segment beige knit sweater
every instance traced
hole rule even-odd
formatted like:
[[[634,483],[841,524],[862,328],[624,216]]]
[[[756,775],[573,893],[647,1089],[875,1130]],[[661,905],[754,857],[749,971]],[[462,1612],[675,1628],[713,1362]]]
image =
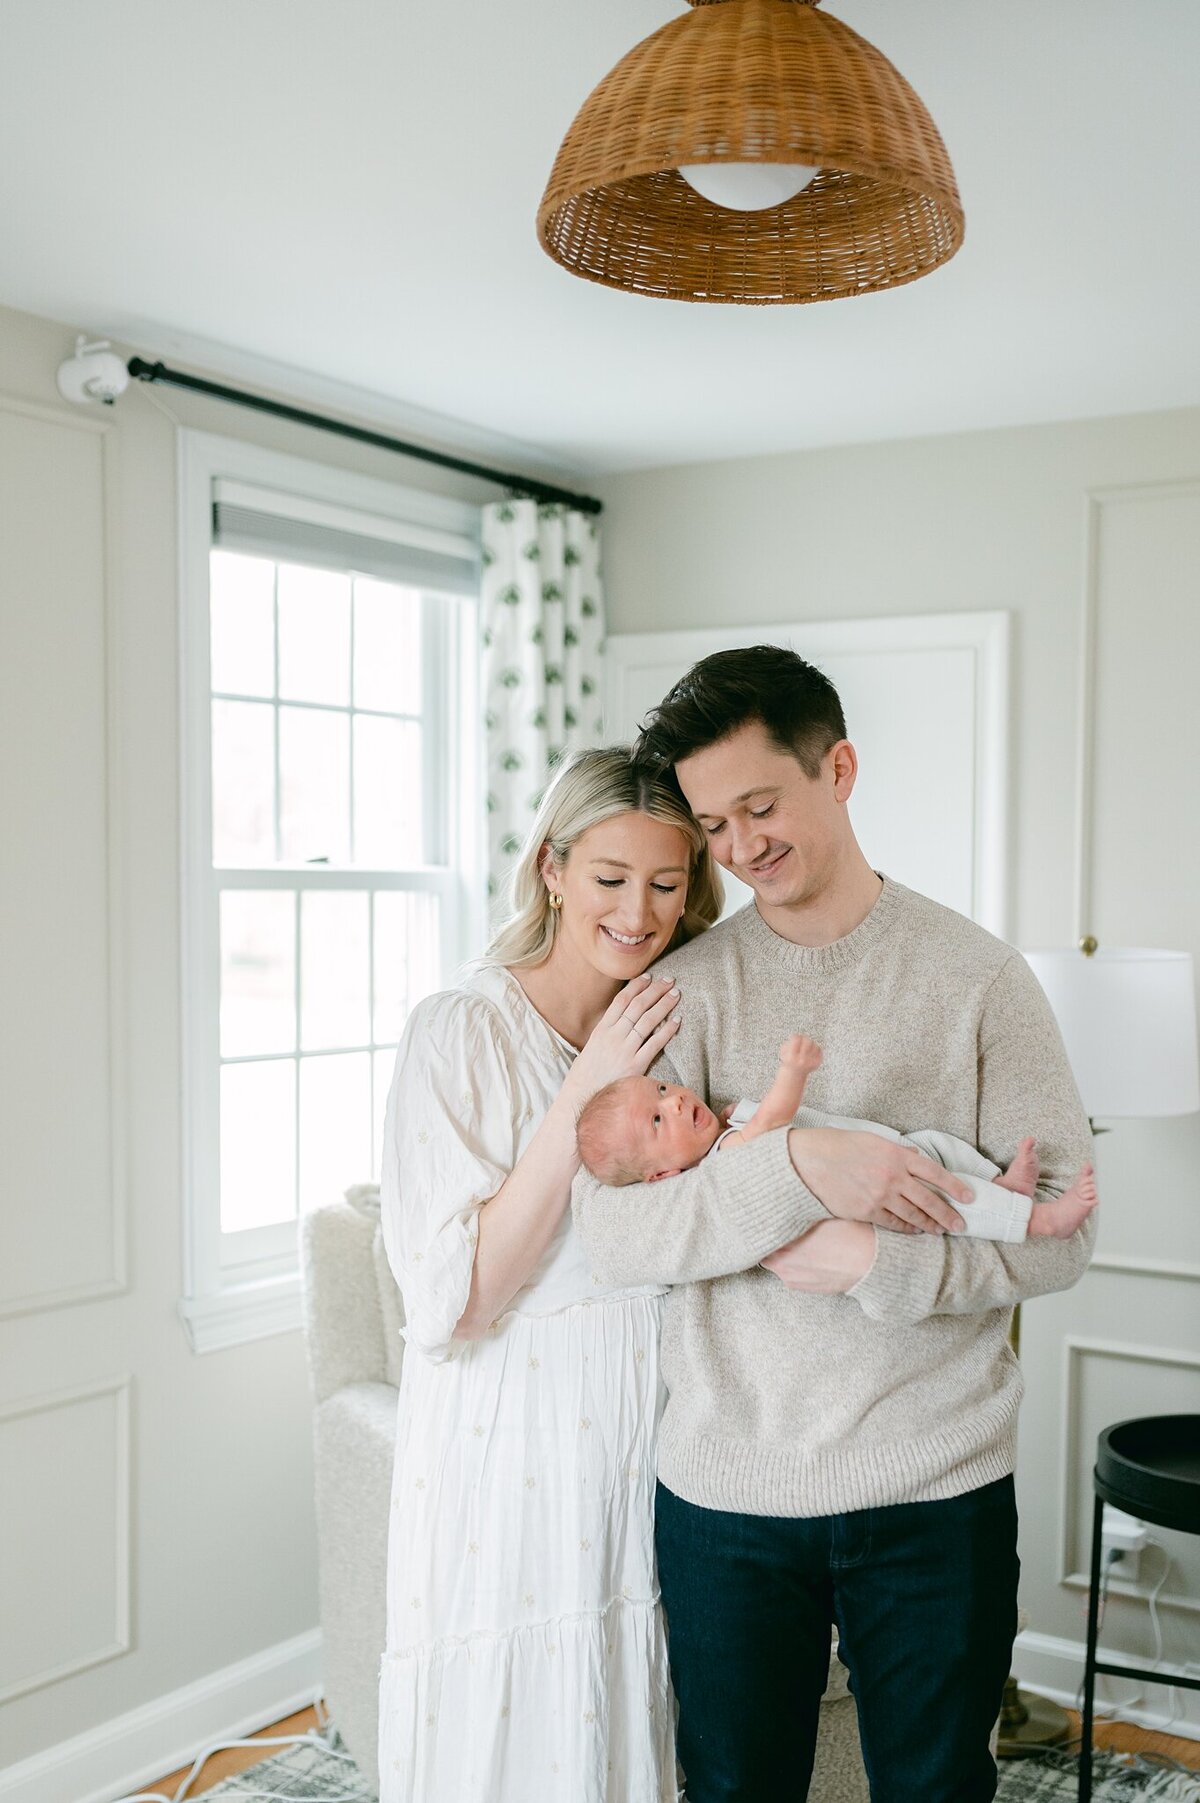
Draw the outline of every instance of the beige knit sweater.
[[[1014,1245],[950,1236],[906,1236],[877,1230],[875,1265],[847,1296],[793,1294],[757,1261],[827,1214],[794,1173],[782,1129],[669,1180],[609,1189],[582,1172],[574,1188],[574,1215],[597,1277],[608,1283],[668,1282],[663,1370],[669,1393],[659,1441],[659,1475],[671,1491],[702,1507],[784,1516],[814,1516],[962,1493],[1010,1472],[1022,1378],[1006,1337],[1013,1303],[1073,1285],[1086,1267],[1095,1228],[1089,1223],[1070,1242],[1041,1238]],[[955,1134],[1004,1166],[1025,1133],[1037,1136],[1043,1196],[1060,1193],[1092,1149],[1089,1129],[1050,1008],[1022,956],[967,919],[887,879],[874,908],[853,932],[827,947],[800,947],[774,934],[751,905],[661,962],[681,986],[682,1027],[657,1070],[703,1094],[714,1107],[766,1091],[783,1038],[801,1030],[821,1043],[825,1057],[806,1094],[813,1108],[887,1123],[902,1132],[930,1126]]]

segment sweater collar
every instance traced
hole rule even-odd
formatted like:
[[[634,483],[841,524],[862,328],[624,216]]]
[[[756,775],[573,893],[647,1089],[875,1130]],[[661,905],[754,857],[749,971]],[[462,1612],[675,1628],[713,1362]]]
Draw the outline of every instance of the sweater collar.
[[[882,877],[883,888],[867,915],[850,933],[827,945],[817,946],[798,945],[776,933],[763,919],[753,901],[744,908],[739,917],[756,955],[797,971],[816,974],[847,969],[860,961],[891,930],[908,891],[882,873],[877,873]]]

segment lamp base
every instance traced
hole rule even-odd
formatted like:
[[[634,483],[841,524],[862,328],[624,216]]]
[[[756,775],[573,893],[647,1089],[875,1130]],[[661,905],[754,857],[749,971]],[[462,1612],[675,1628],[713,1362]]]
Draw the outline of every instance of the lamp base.
[[[1072,1737],[1073,1729],[1068,1713],[1054,1702],[1037,1694],[1019,1689],[1016,1679],[1010,1675],[1005,1684],[999,1720],[999,1732],[996,1750],[998,1758],[1012,1758],[1035,1754],[1047,1747],[1061,1744]]]

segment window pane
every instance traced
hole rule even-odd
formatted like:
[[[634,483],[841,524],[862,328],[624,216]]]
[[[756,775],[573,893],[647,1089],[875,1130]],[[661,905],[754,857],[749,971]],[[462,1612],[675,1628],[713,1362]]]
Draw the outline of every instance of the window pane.
[[[252,867],[275,861],[274,709],[270,704],[216,701],[212,705],[213,864]]]
[[[322,862],[344,864],[349,858],[349,716],[280,707],[281,857],[285,863]]]
[[[301,1044],[304,1051],[369,1044],[368,896],[361,892],[304,892],[301,897]]]
[[[221,1073],[220,1166],[221,1176],[221,1231],[235,1232],[291,1220],[295,1215],[295,1061],[290,1059],[223,1066]]]
[[[301,1164],[300,1205],[302,1213],[339,1199],[349,1186],[370,1181],[372,1085],[370,1053],[363,1052],[329,1057],[304,1058],[300,1062],[300,1126]]]
[[[220,1047],[223,1058],[294,1050],[296,1042],[294,987],[295,898],[291,893],[227,891],[220,896],[221,985],[220,998]]]
[[[398,1041],[410,1011],[420,999],[438,987],[440,964],[439,899],[431,894],[376,892],[374,900],[374,1043]]]
[[[354,582],[354,706],[388,712],[416,714],[421,711],[421,603],[418,591],[360,576]]]
[[[350,576],[336,572],[280,563],[278,571],[280,695],[290,699],[349,705],[350,672]]]
[[[425,863],[422,824],[422,728],[417,723],[354,715],[354,796],[355,864],[376,869],[395,869]]]
[[[374,1085],[373,1151],[372,1181],[379,1182],[381,1173],[381,1162],[386,1105],[396,1060],[397,1047],[391,1046],[377,1051],[373,1055]]]
[[[214,690],[270,697],[274,695],[274,562],[220,550],[212,552],[210,564],[211,635],[211,684]]]

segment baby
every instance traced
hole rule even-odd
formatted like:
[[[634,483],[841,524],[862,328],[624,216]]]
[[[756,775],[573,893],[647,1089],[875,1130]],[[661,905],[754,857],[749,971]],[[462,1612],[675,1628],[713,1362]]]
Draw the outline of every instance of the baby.
[[[970,1236],[1014,1243],[1036,1235],[1069,1239],[1098,1201],[1092,1165],[1084,1165],[1069,1189],[1056,1199],[1033,1205],[1039,1170],[1033,1139],[1023,1140],[1011,1165],[1002,1173],[971,1145],[933,1129],[902,1135],[889,1127],[805,1109],[802,1122],[795,1122],[809,1077],[821,1064],[821,1049],[809,1038],[796,1035],[783,1043],[777,1074],[765,1098],[756,1107],[743,1101],[732,1111],[729,1126],[690,1090],[645,1076],[622,1079],[602,1089],[584,1106],[577,1125],[580,1159],[593,1176],[612,1186],[673,1176],[698,1163],[708,1153],[793,1124],[867,1130],[919,1150],[965,1181],[975,1194],[972,1203],[957,1204]]]

